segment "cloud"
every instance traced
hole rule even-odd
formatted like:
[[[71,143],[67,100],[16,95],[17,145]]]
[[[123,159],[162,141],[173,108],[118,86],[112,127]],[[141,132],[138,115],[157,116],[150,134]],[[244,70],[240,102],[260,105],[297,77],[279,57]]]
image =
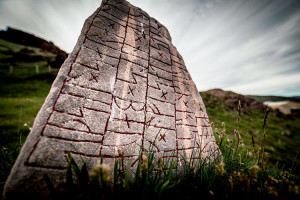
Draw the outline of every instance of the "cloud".
[[[143,9],[167,27],[171,34],[174,44],[183,57],[195,83],[200,91],[216,87],[246,94],[300,95],[300,89],[300,31],[300,2],[296,0],[239,0],[190,0],[186,1],[178,0],[167,1],[159,0],[128,0],[133,4]],[[16,0],[12,1],[2,0],[0,4],[0,27],[3,28],[8,25],[28,31],[53,41],[62,48],[70,52],[73,48],[80,33],[84,20],[94,12],[101,2],[97,0],[54,0],[50,1],[42,0]]]
[[[101,3],[101,1],[95,0],[65,0],[67,1],[53,0],[49,1],[45,0],[5,0],[0,2],[0,26],[3,30],[6,26],[11,26],[26,31],[55,42],[60,47],[69,52],[71,52],[74,47],[83,25],[85,19],[92,14]]]
[[[214,1],[208,1],[214,6],[205,6],[205,1],[200,2],[201,5],[188,1],[183,3],[191,5],[178,5],[179,9],[168,12],[170,18],[178,18],[178,16],[187,16],[182,18],[183,21],[169,20],[166,23],[173,37],[175,44],[184,57],[187,66],[199,90],[204,90],[212,88],[221,88],[247,94],[277,94],[280,90],[282,95],[293,95],[300,94],[300,86],[299,79],[300,63],[299,59],[300,53],[300,37],[299,9],[294,9],[300,4],[295,1],[235,1],[225,0],[220,2]],[[298,86],[298,90],[295,88],[292,93],[288,88]],[[283,92],[285,87],[288,92]],[[191,14],[194,8],[194,14]],[[181,27],[177,24],[183,24]],[[199,12],[195,12],[198,8]]]

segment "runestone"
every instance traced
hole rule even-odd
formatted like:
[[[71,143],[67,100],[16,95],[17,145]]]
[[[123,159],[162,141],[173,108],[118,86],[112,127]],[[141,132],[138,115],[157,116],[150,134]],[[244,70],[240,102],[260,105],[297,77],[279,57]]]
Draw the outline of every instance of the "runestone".
[[[150,17],[147,13],[124,0],[103,1],[101,5],[85,22],[81,33],[74,49],[61,67],[48,95],[34,122],[33,128],[26,141],[5,185],[4,195],[7,199],[17,196],[31,195],[44,196],[51,195],[47,182],[51,183],[54,188],[60,188],[65,182],[65,174],[68,163],[68,152],[80,163],[84,156],[90,170],[102,156],[105,162],[111,166],[119,155],[118,151],[125,152],[125,160],[130,160],[132,168],[136,167],[141,148],[148,150],[151,146],[156,158],[169,158],[176,159],[179,164],[181,156],[195,154],[194,160],[206,157],[214,158],[220,153],[214,137],[203,102],[181,56],[171,42],[171,38],[167,29],[156,20]]]

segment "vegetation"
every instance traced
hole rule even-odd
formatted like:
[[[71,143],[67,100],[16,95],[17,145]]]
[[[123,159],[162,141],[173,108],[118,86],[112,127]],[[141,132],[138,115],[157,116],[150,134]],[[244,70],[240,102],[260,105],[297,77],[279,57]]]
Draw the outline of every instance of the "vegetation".
[[[202,160],[194,160],[195,157],[201,157],[201,151],[199,156],[193,153],[191,157],[183,156],[182,161],[158,158],[154,158],[154,154],[151,148],[146,150],[141,148],[138,164],[134,173],[129,172],[130,162],[125,168],[125,154],[119,150],[119,156],[115,161],[113,169],[103,162],[102,157],[94,167],[92,171],[88,171],[84,157],[81,167],[76,163],[70,153],[68,156],[69,163],[66,172],[67,189],[62,193],[57,193],[49,181],[49,188],[52,188],[53,199],[118,199],[122,198],[139,199],[192,199],[196,198],[211,199],[297,199],[299,196],[299,179],[289,171],[270,165],[268,159],[268,155],[264,150],[263,142],[259,149],[246,150],[240,143],[241,139],[237,129],[235,140],[228,139],[224,122],[221,134],[216,134],[222,155],[213,160],[210,155]],[[268,112],[266,109],[265,118],[267,120]],[[77,179],[72,178],[74,173]]]
[[[50,89],[51,85],[55,78],[58,69],[48,69],[45,59],[52,55],[48,53],[43,53],[40,49],[16,44],[0,39],[0,161],[0,193],[2,193],[3,186],[22,145],[29,133],[35,117],[42,105]],[[13,62],[6,58],[12,57],[14,52],[20,51],[25,48],[33,50],[43,58],[34,62]]]
[[[215,96],[208,92],[200,92],[206,106],[208,115],[210,119],[217,127],[221,127],[222,122],[226,122],[226,127],[229,139],[233,139],[235,137],[234,130],[238,129],[241,136],[241,140],[246,149],[254,148],[255,149],[259,148],[264,134],[262,128],[264,116],[264,111],[256,109],[248,109],[241,106],[240,121],[237,120],[238,112],[238,105],[232,108],[224,103],[224,97]],[[266,128],[265,150],[269,155],[269,161],[280,166],[283,166],[287,169],[292,167],[299,166],[300,162],[299,156],[300,142],[300,119],[283,115],[279,115],[275,110],[270,109],[267,121],[268,125]],[[296,174],[300,174],[299,167],[293,170]],[[220,132],[217,129],[216,132]]]

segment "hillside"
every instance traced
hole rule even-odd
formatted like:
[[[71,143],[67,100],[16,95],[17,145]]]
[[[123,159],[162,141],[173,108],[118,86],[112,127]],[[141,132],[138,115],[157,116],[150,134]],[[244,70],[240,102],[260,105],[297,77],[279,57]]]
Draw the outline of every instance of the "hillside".
[[[6,66],[11,65],[9,64],[17,65],[21,63],[26,63],[33,62],[44,61],[46,65],[50,65],[53,68],[59,68],[66,58],[67,58],[68,54],[53,44],[53,42],[49,42],[41,38],[31,34],[12,28],[8,27],[7,30],[0,30],[0,64]]]
[[[253,136],[255,147],[258,148],[263,137],[263,129],[262,127],[264,119],[264,104],[261,102],[251,98],[229,91],[225,91],[218,89],[214,89],[202,92],[201,95],[207,108],[207,111],[211,122],[214,122],[215,128],[222,129],[222,122],[225,122],[226,128],[226,132],[229,137],[234,138],[234,129],[237,129],[242,137],[245,147],[249,147],[253,146],[252,137]],[[266,151],[270,153],[271,162],[275,163],[278,161],[282,164],[286,164],[286,167],[291,167],[295,163],[299,166],[300,161],[299,156],[296,158],[298,152],[300,148],[300,119],[299,114],[291,115],[286,115],[275,109],[271,109],[267,119],[266,132]],[[238,104],[240,100],[241,106],[240,122],[237,121],[238,113]],[[298,172],[299,174],[299,167],[297,167]]]

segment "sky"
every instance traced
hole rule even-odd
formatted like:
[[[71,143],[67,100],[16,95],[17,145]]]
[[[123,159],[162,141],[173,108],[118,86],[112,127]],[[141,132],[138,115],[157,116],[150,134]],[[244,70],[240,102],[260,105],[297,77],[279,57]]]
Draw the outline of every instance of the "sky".
[[[186,65],[199,91],[217,88],[228,90],[243,94],[292,96],[300,96],[300,0],[163,0],[127,0],[132,4],[141,8],[168,28],[174,45],[183,57]],[[0,28],[4,29],[9,26],[26,31],[53,42],[67,52],[71,52],[79,35],[85,19],[93,13],[101,5],[101,0],[0,0]]]

